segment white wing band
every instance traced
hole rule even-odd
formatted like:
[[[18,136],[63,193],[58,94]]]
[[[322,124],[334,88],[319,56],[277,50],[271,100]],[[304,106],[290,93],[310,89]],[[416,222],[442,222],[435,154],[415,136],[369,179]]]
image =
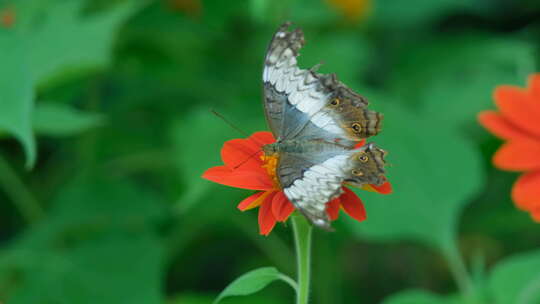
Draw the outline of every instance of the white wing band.
[[[292,202],[299,208],[313,216],[325,211],[326,207],[326,203],[338,196],[341,192],[342,182],[349,156],[347,153],[343,155],[338,155],[328,159],[322,163],[310,167],[304,174],[302,178],[297,180],[290,186],[284,189],[284,192],[287,197]]]
[[[311,122],[322,129],[334,134],[347,136],[346,132],[324,111],[322,111],[330,95],[323,92],[319,87],[320,83],[312,74],[309,70],[303,70],[298,68],[296,58],[290,48],[286,48],[278,58],[273,54],[268,59],[263,72],[263,80],[272,84],[278,92],[282,92],[286,94],[290,103],[300,111],[307,114],[310,118]]]

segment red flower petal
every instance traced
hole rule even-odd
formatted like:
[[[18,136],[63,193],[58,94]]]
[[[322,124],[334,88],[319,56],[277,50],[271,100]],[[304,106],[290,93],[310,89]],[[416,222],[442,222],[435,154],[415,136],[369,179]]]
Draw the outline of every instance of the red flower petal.
[[[535,221],[540,223],[540,208],[535,211],[531,213],[531,215],[533,219],[534,221],[535,219]]]
[[[500,86],[495,90],[494,97],[496,103],[504,117],[508,119],[513,124],[525,131],[535,135],[540,136],[540,106],[537,104],[533,104],[532,97],[526,90],[512,86]]]
[[[485,128],[495,135],[503,139],[512,139],[519,138],[528,137],[527,133],[524,132],[514,125],[506,118],[495,111],[482,111],[478,116],[479,123]]]
[[[268,131],[262,131],[258,132],[255,132],[248,138],[252,141],[256,143],[261,147],[264,145],[275,143],[276,141],[272,133]]]
[[[339,197],[327,203],[326,207],[326,211],[332,221],[336,220],[339,216],[339,212],[341,204],[341,201]]]
[[[371,192],[377,192],[372,186],[371,184],[365,184],[363,185],[362,185],[360,189]]]
[[[283,191],[278,191],[280,192],[277,192],[272,201],[272,211],[274,216],[276,220],[281,222],[287,220],[288,217],[294,212],[295,208],[292,204],[284,194]]]
[[[253,142],[247,139],[233,139],[225,142],[221,151],[221,156],[224,163],[229,169],[251,170],[265,172],[265,169],[261,167],[263,163],[260,157],[263,153],[260,146]]]
[[[540,106],[540,74],[532,74],[534,75],[530,75],[528,81],[529,91],[534,99],[535,103],[539,106]]]
[[[256,171],[267,172],[262,167],[261,155],[263,155],[262,146],[268,144],[275,142],[272,133],[264,131],[265,132],[256,132],[246,139],[235,139],[225,142],[221,152],[222,159],[225,165],[231,169],[255,170]]]
[[[497,151],[493,157],[493,163],[499,168],[506,170],[527,171],[536,169],[540,169],[540,139],[539,141],[527,139],[517,139],[508,142],[501,146],[501,148]]]
[[[387,180],[386,182],[379,186],[372,184],[366,184],[362,185],[361,189],[366,191],[375,192],[381,194],[389,194],[393,192],[393,190],[391,185]]]
[[[272,213],[272,200],[276,192],[271,192],[264,200],[262,204],[259,209],[258,217],[259,229],[261,235],[268,235],[272,230],[276,223],[276,219]]]
[[[512,191],[512,198],[516,204],[519,208],[528,211],[535,211],[540,210],[540,171],[526,173],[520,176],[514,185]]]
[[[224,166],[216,166],[218,167],[213,167],[207,170],[202,176],[204,178],[217,183],[233,187],[254,190],[270,190],[273,188],[273,184],[266,172],[235,170],[234,171]]]
[[[267,195],[271,192],[267,191],[263,191],[265,192],[259,192],[252,195],[243,200],[238,204],[237,208],[242,211],[245,211],[259,206],[264,198],[265,196],[262,195]]]
[[[344,193],[339,197],[344,210],[348,215],[360,222],[367,218],[365,209],[361,200],[355,193],[348,188],[344,187]]]
[[[393,192],[392,186],[391,186],[390,182],[386,181],[386,182],[379,186],[375,185],[370,185],[374,190],[380,194],[389,194]]]

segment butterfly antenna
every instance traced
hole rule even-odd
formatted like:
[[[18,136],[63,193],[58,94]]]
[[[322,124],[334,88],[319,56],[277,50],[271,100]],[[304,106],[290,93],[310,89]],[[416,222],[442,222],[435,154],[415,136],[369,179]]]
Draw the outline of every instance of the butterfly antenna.
[[[232,123],[221,114],[216,111],[212,109],[211,112],[219,118],[221,119],[228,125],[235,130],[241,134],[246,137],[249,137],[249,135],[245,132]]]
[[[238,132],[246,137],[251,137],[245,132],[237,127],[227,119],[221,114],[216,111],[212,109],[211,112],[219,118],[221,119],[232,128]],[[233,169],[237,169],[246,163],[251,159],[256,156],[261,152],[264,150],[260,149],[255,152],[249,156],[249,157],[242,161],[237,165],[233,167]],[[258,142],[258,140],[254,138],[249,138],[261,146],[263,145],[262,143]]]
[[[239,128],[218,112],[212,109],[211,108],[211,112],[216,116],[225,122],[225,123],[238,132],[242,135],[246,137],[250,137],[251,136],[244,131]],[[265,145],[257,140],[258,139],[253,138],[249,138],[258,144],[262,146],[262,145]]]
[[[244,160],[237,165],[233,167],[233,170],[236,170],[237,169],[246,163],[251,159],[257,155],[259,153],[263,151],[261,150],[259,150],[257,151],[249,156],[249,157]]]

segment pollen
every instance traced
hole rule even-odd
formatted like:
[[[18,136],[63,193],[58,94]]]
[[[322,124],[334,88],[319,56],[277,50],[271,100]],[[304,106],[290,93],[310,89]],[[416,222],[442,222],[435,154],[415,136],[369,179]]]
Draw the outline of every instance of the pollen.
[[[266,155],[264,154],[260,157],[263,162],[263,163],[262,167],[266,169],[267,172],[273,183],[274,187],[278,189],[280,188],[279,183],[279,179],[278,181],[276,170],[279,158],[278,153],[274,153],[270,155]]]

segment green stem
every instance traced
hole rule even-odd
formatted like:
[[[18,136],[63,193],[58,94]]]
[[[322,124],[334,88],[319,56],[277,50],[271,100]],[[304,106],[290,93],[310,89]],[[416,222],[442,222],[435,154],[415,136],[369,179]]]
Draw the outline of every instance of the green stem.
[[[297,294],[297,304],[307,304],[309,299],[310,270],[311,246],[311,237],[312,227],[305,218],[305,217],[299,214],[295,214],[292,218],[294,236],[297,259],[297,281],[298,285]]]
[[[474,285],[468,272],[460,252],[456,245],[455,241],[445,245],[443,250],[448,261],[450,270],[455,280],[462,295],[467,303],[477,303],[478,301]]]
[[[0,156],[0,185],[19,211],[25,220],[29,223],[33,223],[40,219],[44,214],[43,209],[20,179],[16,172],[15,172],[4,158]]]

